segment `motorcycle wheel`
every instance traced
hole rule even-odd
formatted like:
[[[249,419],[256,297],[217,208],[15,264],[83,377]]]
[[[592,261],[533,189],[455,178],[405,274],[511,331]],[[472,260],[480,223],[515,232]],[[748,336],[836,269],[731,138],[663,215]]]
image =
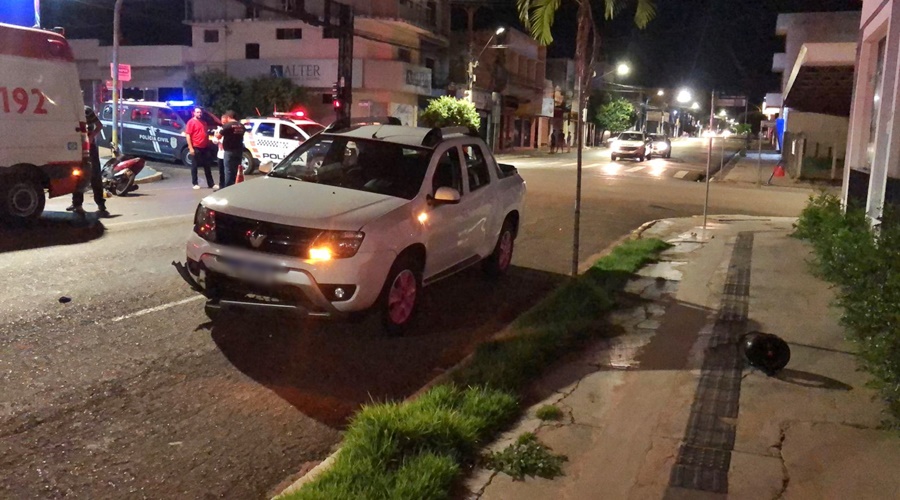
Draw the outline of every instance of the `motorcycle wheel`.
[[[129,192],[134,182],[134,176],[127,172],[127,173],[114,179],[113,181],[112,190],[113,194],[117,196],[122,196]]]

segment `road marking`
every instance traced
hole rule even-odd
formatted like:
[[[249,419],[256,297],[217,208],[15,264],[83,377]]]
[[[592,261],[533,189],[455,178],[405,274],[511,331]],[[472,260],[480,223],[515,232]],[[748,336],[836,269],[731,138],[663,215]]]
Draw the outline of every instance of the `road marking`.
[[[685,170],[684,170],[677,172],[674,176],[675,178],[679,178],[680,179],[685,177],[689,172],[690,171]]]
[[[636,166],[638,167],[632,167],[625,170],[625,171],[630,173],[637,172],[644,169],[646,167],[640,166]]]
[[[108,223],[104,223],[104,228],[109,229],[120,228],[126,226],[140,224],[149,224],[180,220],[178,219],[192,220],[194,216],[193,214],[182,214],[180,215],[166,216],[162,217],[129,221]]]
[[[203,299],[206,297],[199,295],[189,298],[154,307],[146,309],[129,314],[117,317],[111,320],[113,322],[118,322],[129,319],[164,310],[169,308]]]

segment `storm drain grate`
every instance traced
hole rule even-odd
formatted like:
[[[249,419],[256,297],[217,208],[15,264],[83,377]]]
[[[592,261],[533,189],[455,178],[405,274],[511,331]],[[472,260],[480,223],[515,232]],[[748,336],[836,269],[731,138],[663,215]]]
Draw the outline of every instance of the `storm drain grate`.
[[[739,232],[734,246],[724,286],[721,304],[708,343],[684,439],[670,477],[670,487],[675,487],[721,493],[728,493],[728,470],[735,439],[736,419],[738,415],[743,358],[738,344],[740,337],[746,330],[749,305],[750,275],[753,240],[753,232]]]

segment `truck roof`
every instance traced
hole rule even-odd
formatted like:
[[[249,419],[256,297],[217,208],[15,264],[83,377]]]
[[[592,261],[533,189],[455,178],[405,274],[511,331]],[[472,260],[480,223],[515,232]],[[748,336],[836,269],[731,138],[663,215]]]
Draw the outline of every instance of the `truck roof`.
[[[68,43],[64,37],[57,33],[41,29],[21,27],[0,22],[0,55],[21,57],[26,58],[74,62],[74,56]]]
[[[454,138],[473,137],[470,131],[463,127],[430,128],[393,125],[361,125],[333,131],[327,131],[326,134],[363,139],[378,140],[415,147],[431,149],[443,142]]]

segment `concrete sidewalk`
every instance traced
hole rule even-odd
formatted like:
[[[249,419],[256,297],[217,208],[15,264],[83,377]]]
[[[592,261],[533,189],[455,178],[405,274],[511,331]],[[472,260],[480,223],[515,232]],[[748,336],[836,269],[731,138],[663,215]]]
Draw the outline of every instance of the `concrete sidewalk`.
[[[489,447],[499,451],[523,432],[532,431],[556,453],[567,455],[563,476],[552,480],[536,478],[516,481],[501,473],[478,469],[466,480],[467,498],[490,499],[798,498],[873,499],[900,498],[900,438],[894,433],[878,430],[885,409],[872,390],[865,387],[868,375],[857,370],[855,356],[838,323],[839,311],[829,306],[834,296],[829,284],[810,276],[806,262],[811,253],[807,245],[791,236],[793,218],[711,217],[705,232],[699,218],[659,220],[642,234],[674,243],[661,262],[646,268],[628,286],[630,308],[615,312],[610,321],[622,334],[598,342],[536,383],[530,401],[535,403],[518,426]],[[742,334],[752,331],[775,333],[789,342],[793,359],[776,378],[747,367],[739,346]],[[536,409],[546,404],[556,404],[566,415],[562,422],[542,422],[534,417]]]
[[[829,190],[839,190],[839,182],[836,184],[826,180],[804,180],[792,178],[787,173],[782,177],[776,177],[772,175],[776,166],[781,159],[781,154],[771,150],[758,151],[750,149],[745,157],[736,156],[734,161],[723,170],[715,175],[713,179],[717,182],[754,185],[762,187],[803,188],[803,189],[818,188]]]

